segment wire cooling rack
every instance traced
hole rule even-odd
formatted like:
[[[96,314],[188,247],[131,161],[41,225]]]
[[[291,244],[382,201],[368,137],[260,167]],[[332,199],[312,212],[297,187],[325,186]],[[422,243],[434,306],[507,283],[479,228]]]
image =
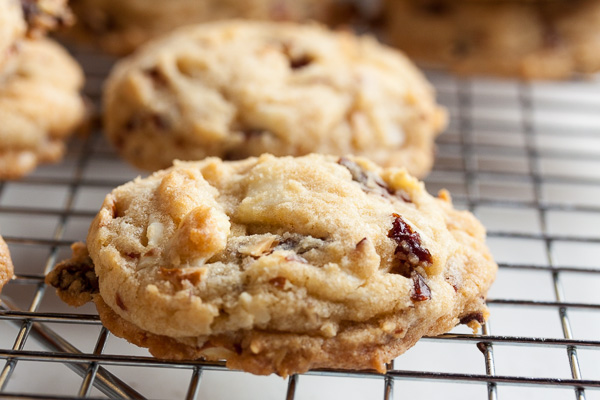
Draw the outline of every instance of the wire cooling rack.
[[[488,228],[489,244],[501,268],[488,301],[492,314],[482,333],[473,336],[464,326],[438,338],[426,338],[388,366],[387,374],[341,371],[315,371],[291,378],[261,377],[225,369],[223,363],[159,361],[103,329],[92,306],[75,309],[65,306],[43,282],[44,275],[58,261],[69,256],[71,242],[85,238],[87,229],[106,192],[139,174],[119,160],[98,132],[72,141],[64,163],[43,167],[22,181],[0,183],[0,228],[12,252],[17,277],[4,289],[0,311],[0,398],[54,398],[279,399],[574,399],[600,399],[600,363],[600,131],[600,83],[594,79],[559,83],[527,83],[509,80],[462,79],[435,71],[428,73],[452,119],[449,129],[439,138],[436,168],[427,180],[428,189],[434,193],[444,186],[452,191],[456,206],[473,210]],[[93,53],[76,52],[87,73],[86,95],[98,104],[101,84],[113,60]]]

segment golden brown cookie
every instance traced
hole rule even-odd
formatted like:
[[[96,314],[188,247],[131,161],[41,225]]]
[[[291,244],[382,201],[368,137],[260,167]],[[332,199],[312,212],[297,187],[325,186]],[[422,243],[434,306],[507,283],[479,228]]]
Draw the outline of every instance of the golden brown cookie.
[[[0,75],[0,143],[0,179],[13,179],[18,178],[29,172],[41,163],[58,161],[62,157],[65,147],[64,141],[83,120],[85,112],[84,102],[79,92],[83,84],[83,73],[78,65],[65,50],[55,43],[45,39],[33,41],[23,41],[17,54],[10,72]]]
[[[600,0],[546,1],[504,1],[402,0],[385,0],[383,15],[386,22],[385,35],[390,42],[417,60],[445,65],[462,74],[491,74],[513,76],[525,78],[558,79],[570,78],[574,73],[592,73],[600,70]]]
[[[242,18],[264,20],[280,20],[297,21],[314,20],[326,22],[336,17],[336,0],[205,0],[201,1],[191,0],[72,0],[71,5],[79,20],[72,35],[91,41],[110,53],[122,55],[129,53],[143,43],[153,38],[185,25],[234,18]]]
[[[464,322],[476,329],[488,315],[484,300],[497,268],[485,244],[485,230],[470,213],[454,209],[446,191],[436,199],[426,192],[423,185],[400,168],[382,169],[362,158],[313,155],[297,158],[266,156],[228,163],[214,157],[200,162],[182,162],[144,179],[137,179],[109,193],[90,228],[87,245],[97,278],[89,276],[90,262],[79,246],[75,259],[59,265],[47,281],[67,293],[66,300],[75,306],[93,297],[104,324],[114,333],[150,350],[155,356],[168,359],[227,359],[227,365],[257,374],[276,373],[283,376],[313,368],[384,369],[384,364],[409,348],[423,335],[439,335]]]
[[[370,37],[358,37],[350,33],[336,33],[315,25],[237,21],[231,21],[186,27],[152,42],[116,66],[106,84],[104,96],[105,134],[124,158],[140,168],[155,170],[170,166],[173,160],[198,160],[208,156],[237,159],[269,153],[281,156],[317,153],[341,155],[350,154],[365,156],[385,166],[404,166],[414,175],[421,177],[428,173],[433,163],[435,137],[446,125],[445,111],[436,104],[433,88],[411,62],[395,50],[382,46]]]
[[[14,270],[8,247],[0,235],[0,294],[3,287],[6,283],[12,279]]]
[[[17,43],[24,37],[26,30],[26,25],[24,20],[20,0],[4,0],[0,2],[0,74],[4,70],[7,60],[17,51]]]
[[[71,25],[73,22],[73,16],[67,4],[68,0],[20,0],[22,7],[23,15],[28,27],[28,32],[30,36],[38,37],[49,31],[59,28]]]

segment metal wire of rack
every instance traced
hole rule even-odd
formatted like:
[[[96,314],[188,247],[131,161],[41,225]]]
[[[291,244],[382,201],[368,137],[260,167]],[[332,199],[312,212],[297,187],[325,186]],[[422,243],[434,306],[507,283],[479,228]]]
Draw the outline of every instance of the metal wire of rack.
[[[492,318],[477,336],[460,327],[440,337],[423,339],[409,352],[390,363],[385,375],[368,372],[321,370],[287,378],[261,377],[226,370],[224,363],[159,361],[103,329],[93,308],[68,309],[43,284],[44,274],[69,253],[68,246],[75,240],[82,239],[105,193],[139,174],[119,160],[98,132],[73,141],[63,164],[43,167],[20,182],[0,182],[0,226],[15,260],[16,278],[3,290],[0,321],[0,398],[98,398],[321,399],[482,398],[495,399],[592,399],[600,395],[600,343],[600,227],[600,96],[600,82],[592,80],[561,83],[526,83],[517,81],[458,78],[434,70],[428,73],[453,118],[449,129],[439,138],[436,168],[426,182],[431,193],[445,186],[452,191],[456,204],[477,214],[487,226],[490,246],[500,265],[499,277],[489,297]],[[86,95],[98,105],[101,84],[113,60],[97,54],[78,50],[76,54],[87,73]]]

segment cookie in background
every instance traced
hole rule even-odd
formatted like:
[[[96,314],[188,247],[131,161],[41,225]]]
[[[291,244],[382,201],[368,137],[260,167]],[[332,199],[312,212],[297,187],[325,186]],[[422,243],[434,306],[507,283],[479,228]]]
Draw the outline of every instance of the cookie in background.
[[[400,52],[380,44],[372,37],[360,37],[348,32],[334,32],[318,25],[234,20],[185,27],[150,42],[115,66],[106,83],[103,97],[105,134],[121,155],[135,166],[149,170],[156,170],[170,166],[173,160],[199,160],[209,156],[237,159],[268,153],[281,156],[317,153],[340,155],[353,154],[367,157],[383,166],[405,166],[413,176],[423,177],[431,170],[434,157],[434,140],[446,125],[446,111],[436,103],[434,90],[420,71]]]
[[[5,284],[12,279],[14,267],[13,266],[12,261],[8,247],[0,235],[0,294]]]
[[[16,0],[5,0],[0,2],[0,72],[4,70],[6,64],[12,54],[16,52],[17,48],[17,43],[25,36],[26,30],[26,24],[24,19],[20,1]]]
[[[29,35],[33,37],[39,37],[50,31],[52,31],[73,25],[74,20],[73,15],[68,5],[68,0],[20,0],[24,16],[27,22]]]
[[[600,70],[600,0],[548,1],[537,0],[493,1],[435,0],[384,0],[382,13],[383,37],[417,61],[443,65],[460,74],[486,74],[519,77],[527,79],[565,79],[581,73],[590,74]]]
[[[340,15],[345,15],[350,4],[349,0],[184,0],[71,0],[71,6],[77,16],[78,21],[70,36],[95,44],[107,52],[118,55],[126,55],[146,41],[184,25],[227,19],[238,18],[265,20],[305,21],[312,20],[325,23],[332,22],[340,22]]]
[[[82,87],[84,79],[81,68],[62,47],[48,39],[24,40],[14,56],[14,63],[9,72],[3,74],[0,78],[0,151],[0,179],[17,179],[28,173],[41,163],[55,162],[61,159],[65,150],[65,140],[81,123],[85,116],[85,104],[79,92]]]
[[[71,24],[73,20],[66,0],[2,0],[0,3],[0,73],[3,72],[6,64],[18,50],[19,43],[27,37],[31,38],[43,36],[48,31],[67,26]]]
[[[55,162],[61,159],[65,150],[65,140],[84,121],[85,107],[80,92],[84,81],[83,72],[74,59],[61,46],[43,37],[47,32],[67,25],[73,20],[65,0],[1,0],[0,6],[0,179],[17,179],[30,172],[40,163]]]

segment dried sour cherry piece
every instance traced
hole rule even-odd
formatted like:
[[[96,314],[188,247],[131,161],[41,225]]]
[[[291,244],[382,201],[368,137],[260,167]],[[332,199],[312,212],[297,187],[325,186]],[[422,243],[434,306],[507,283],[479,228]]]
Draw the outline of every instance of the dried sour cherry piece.
[[[413,291],[411,294],[411,299],[414,301],[425,301],[431,299],[431,291],[425,280],[422,275],[418,273],[413,271],[411,276],[413,281],[414,286]]]
[[[430,251],[423,246],[420,235],[416,232],[404,221],[400,215],[395,213],[391,215],[394,219],[391,228],[388,233],[388,237],[394,240],[397,244],[394,254],[400,261],[399,265],[395,266],[390,272],[400,274],[406,277],[410,277],[413,271],[417,266],[431,264],[433,260]]]

